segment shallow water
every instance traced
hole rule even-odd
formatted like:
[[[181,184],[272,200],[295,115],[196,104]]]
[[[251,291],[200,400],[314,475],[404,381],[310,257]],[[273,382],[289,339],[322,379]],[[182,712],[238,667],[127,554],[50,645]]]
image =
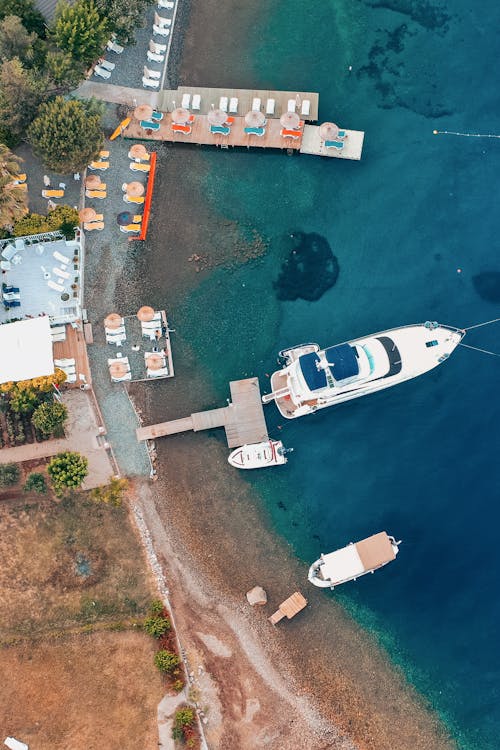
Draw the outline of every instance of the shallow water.
[[[498,316],[496,176],[500,168],[500,141],[432,134],[432,129],[499,133],[495,75],[497,43],[494,33],[500,12],[491,2],[478,8],[457,1],[447,6],[422,2],[325,2],[315,5],[275,0],[264,4],[242,46],[230,45],[221,61],[221,81],[248,86],[247,80],[229,80],[228,70],[243,71],[255,87],[298,88],[320,91],[320,117],[367,133],[361,163],[278,154],[200,151],[200,190],[210,210],[266,237],[269,249],[264,257],[229,270],[217,268],[175,313],[184,335],[221,400],[227,397],[227,381],[246,375],[259,375],[264,391],[279,348],[307,340],[328,344],[428,318],[464,327]],[[295,449],[285,469],[243,477],[258,489],[277,529],[305,561],[383,528],[404,540],[397,563],[336,593],[364,627],[369,628],[448,723],[463,749],[492,750],[498,746],[500,657],[496,646],[500,606],[496,593],[500,566],[496,552],[500,407],[495,397],[500,368],[498,359],[460,348],[442,368],[397,388],[283,425],[272,405],[266,411],[271,433]],[[316,233],[325,239],[338,262],[338,279],[318,300],[284,300],[276,283],[290,251],[290,234]],[[500,328],[493,326],[470,332],[465,343],[500,352]],[[224,30],[215,28],[203,47],[185,54],[206,56],[224,46]],[[214,62],[203,80],[200,70],[194,83],[214,83],[217,70]]]

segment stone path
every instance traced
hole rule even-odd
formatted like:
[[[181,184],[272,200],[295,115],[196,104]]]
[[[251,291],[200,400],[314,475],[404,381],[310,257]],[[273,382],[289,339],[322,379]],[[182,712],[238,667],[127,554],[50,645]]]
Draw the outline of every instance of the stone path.
[[[73,93],[76,97],[81,99],[96,98],[106,102],[129,105],[132,108],[137,105],[145,103],[150,105],[156,107],[158,96],[158,92],[142,89],[133,88],[107,83],[100,83],[94,80],[87,80],[80,85]]]
[[[63,393],[63,401],[68,408],[68,419],[65,438],[50,440],[39,443],[27,444],[10,448],[3,448],[0,452],[0,463],[20,463],[24,461],[48,457],[64,451],[75,451],[87,457],[89,464],[89,473],[82,486],[85,491],[108,483],[111,476],[116,473],[105,446],[105,440],[102,433],[91,401],[91,396],[88,392],[75,389]]]

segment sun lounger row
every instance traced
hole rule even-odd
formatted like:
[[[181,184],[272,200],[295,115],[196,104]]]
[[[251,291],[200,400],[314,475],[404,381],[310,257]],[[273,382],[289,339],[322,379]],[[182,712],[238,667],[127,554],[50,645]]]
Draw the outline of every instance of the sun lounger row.
[[[131,372],[128,357],[119,357],[115,359],[108,359],[108,365],[110,368],[110,374],[112,382],[119,382],[131,380]],[[116,365],[121,365],[115,373],[112,366],[118,366]]]

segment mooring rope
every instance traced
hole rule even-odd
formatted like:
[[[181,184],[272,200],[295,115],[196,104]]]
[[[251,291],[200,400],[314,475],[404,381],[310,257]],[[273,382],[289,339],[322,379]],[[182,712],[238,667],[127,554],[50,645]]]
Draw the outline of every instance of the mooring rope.
[[[450,135],[462,137],[490,138],[494,138],[498,139],[500,138],[500,134],[492,134],[470,133],[465,133],[450,131],[445,131],[433,130],[433,135]]]
[[[493,319],[482,323],[467,327],[462,330],[464,330],[468,331],[473,329],[487,325],[498,322],[500,321],[500,318],[496,318],[498,319]]]
[[[461,343],[460,342],[459,346],[470,349],[478,351],[482,353],[485,353],[496,357],[500,357],[500,353],[491,352],[491,351]]]

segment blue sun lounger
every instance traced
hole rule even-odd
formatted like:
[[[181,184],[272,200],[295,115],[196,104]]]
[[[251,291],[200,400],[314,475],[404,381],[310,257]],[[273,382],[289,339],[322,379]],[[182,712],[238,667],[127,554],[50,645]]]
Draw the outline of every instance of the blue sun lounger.
[[[343,149],[344,145],[344,141],[325,141],[325,146],[328,148],[334,148],[338,150],[339,150]]]
[[[214,134],[218,134],[227,135],[230,133],[230,127],[226,126],[210,125],[210,132]]]
[[[248,134],[260,136],[263,136],[265,132],[265,128],[263,127],[245,127],[244,130],[245,133]]]
[[[155,131],[160,129],[160,125],[158,122],[148,121],[140,121],[140,125],[142,128],[151,130]]]
[[[162,120],[164,116],[163,113],[156,111],[154,111],[151,116],[153,121],[160,121]]]

